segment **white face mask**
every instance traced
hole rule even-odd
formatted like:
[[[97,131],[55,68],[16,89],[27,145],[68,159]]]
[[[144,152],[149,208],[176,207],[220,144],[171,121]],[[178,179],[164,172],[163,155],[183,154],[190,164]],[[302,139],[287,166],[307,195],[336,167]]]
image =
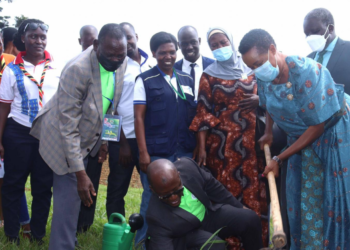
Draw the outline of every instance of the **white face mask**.
[[[313,52],[318,52],[322,51],[325,47],[327,40],[330,34],[327,37],[327,38],[324,37],[328,30],[329,26],[329,24],[324,35],[308,35],[310,36],[306,37],[306,40]]]

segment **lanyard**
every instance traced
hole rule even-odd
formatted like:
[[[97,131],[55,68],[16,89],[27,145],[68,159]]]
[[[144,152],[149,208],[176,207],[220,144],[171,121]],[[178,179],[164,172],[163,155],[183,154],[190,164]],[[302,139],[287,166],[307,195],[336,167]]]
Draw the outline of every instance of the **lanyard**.
[[[117,73],[113,72],[113,96],[112,100],[109,98],[105,96],[102,97],[106,98],[109,102],[110,100],[110,102],[112,106],[112,115],[114,115],[115,111],[114,102],[115,82],[115,74]],[[109,81],[110,73],[108,76],[108,83]]]
[[[169,84],[172,88],[182,100],[186,100],[186,96],[184,92],[180,83],[179,82],[178,77],[174,68],[173,73],[174,73],[176,77],[177,85],[179,85],[182,94],[179,93],[174,87],[171,82],[171,80],[170,78]]]
[[[19,67],[24,75],[26,76],[33,82],[37,85],[39,92],[39,103],[40,107],[43,107],[42,101],[44,93],[44,92],[42,89],[46,72],[49,67],[50,59],[48,59],[45,61],[45,65],[41,76],[40,83],[40,84],[36,81],[34,77],[27,72],[25,68],[23,63],[21,63],[20,62]]]
[[[1,60],[0,64],[1,62],[0,69],[0,81],[2,77],[2,74],[6,66],[5,57],[3,56],[1,56]]]

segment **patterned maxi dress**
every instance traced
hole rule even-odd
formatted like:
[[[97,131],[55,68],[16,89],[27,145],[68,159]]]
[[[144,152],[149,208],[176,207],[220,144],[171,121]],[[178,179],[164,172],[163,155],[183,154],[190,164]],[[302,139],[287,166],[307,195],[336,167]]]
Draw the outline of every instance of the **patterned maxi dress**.
[[[260,181],[264,166],[262,159],[258,160],[256,156],[255,147],[255,135],[256,117],[255,112],[242,113],[238,106],[239,101],[243,99],[243,94],[257,94],[257,85],[254,77],[252,75],[245,80],[225,80],[213,77],[203,72],[200,82],[197,111],[197,113],[190,126],[190,130],[197,131],[209,130],[206,143],[207,153],[207,166],[213,174],[242,204],[256,212],[259,216],[263,215],[262,223],[263,227],[263,242],[266,247],[267,243],[268,224],[266,219],[268,211],[267,207],[265,182]],[[232,250],[240,250],[239,240],[231,237],[228,241]]]
[[[260,105],[267,110],[272,118],[288,135],[288,146],[295,142],[310,126],[325,123],[324,133],[315,142],[289,158],[288,162],[286,191],[288,215],[291,234],[291,249],[338,250],[350,249],[350,181],[349,177],[350,165],[350,134],[349,111],[350,97],[344,93],[343,86],[335,84],[328,70],[320,64],[309,58],[302,58],[293,56],[285,58],[289,68],[289,78],[287,83],[275,85],[270,82],[258,82]]]

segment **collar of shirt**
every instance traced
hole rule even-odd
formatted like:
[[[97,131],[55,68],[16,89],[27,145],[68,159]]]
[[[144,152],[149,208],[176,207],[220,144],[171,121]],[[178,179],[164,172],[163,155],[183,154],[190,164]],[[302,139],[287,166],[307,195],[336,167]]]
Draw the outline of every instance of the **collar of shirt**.
[[[193,63],[189,61],[184,58],[183,59],[183,67],[185,67],[189,69],[191,69],[191,66],[189,66]],[[202,64],[203,64],[202,58],[201,54],[200,56],[195,63],[196,63],[196,66],[194,67],[198,67],[203,68]]]
[[[333,51],[336,44],[338,40],[338,36],[327,46],[326,51],[332,52]]]
[[[138,50],[142,58],[143,56],[144,60],[142,60],[142,59],[141,57],[141,62],[140,67],[142,67],[147,61],[149,56],[148,55],[148,54],[139,48],[138,49]]]
[[[26,62],[23,59],[23,58],[26,54],[26,51],[23,51],[19,53],[16,57],[14,61],[14,64],[18,64]],[[48,59],[51,61],[53,61],[53,58],[50,53],[45,50],[44,53],[45,59],[42,61],[38,63],[40,64],[44,62]]]
[[[166,78],[169,78],[169,76],[164,73],[158,66],[157,64],[156,68],[157,67],[161,75]],[[171,78],[175,78],[174,70]]]

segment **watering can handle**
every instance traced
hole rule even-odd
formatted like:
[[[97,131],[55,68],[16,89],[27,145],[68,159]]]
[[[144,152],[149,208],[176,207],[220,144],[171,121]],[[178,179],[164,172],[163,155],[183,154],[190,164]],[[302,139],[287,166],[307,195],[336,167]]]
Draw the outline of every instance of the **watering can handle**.
[[[118,213],[112,213],[109,219],[109,222],[107,223],[112,224],[117,224],[120,222],[114,222],[114,218],[118,218],[121,222],[121,224],[126,224],[126,221],[124,216]]]

